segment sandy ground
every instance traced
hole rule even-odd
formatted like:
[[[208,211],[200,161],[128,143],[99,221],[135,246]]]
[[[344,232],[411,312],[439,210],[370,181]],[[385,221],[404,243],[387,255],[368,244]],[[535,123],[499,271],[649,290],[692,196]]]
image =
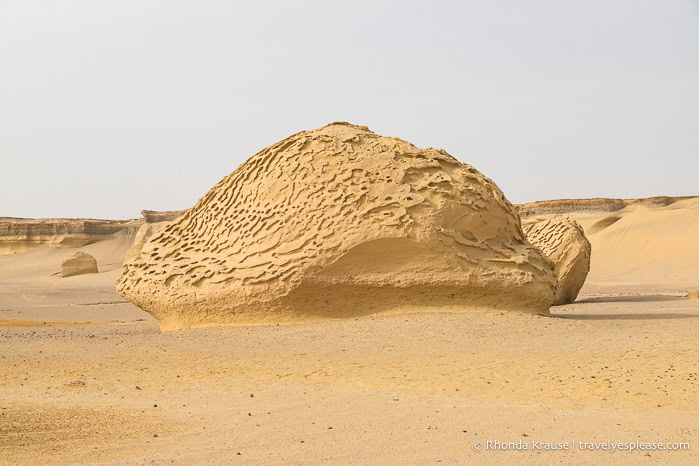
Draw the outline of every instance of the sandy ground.
[[[112,290],[118,267],[96,275],[59,279],[48,274],[60,256],[22,273],[11,264],[32,263],[26,256],[0,257],[0,464],[77,463],[130,463],[413,464],[510,464],[520,462],[542,464],[697,464],[699,413],[699,300],[687,300],[686,290],[644,286],[586,286],[577,304],[555,308],[554,317],[507,313],[389,315],[298,325],[201,329],[162,333],[150,315],[127,303]],[[581,451],[578,442],[607,442],[691,442],[691,451]],[[526,443],[528,451],[486,450],[488,441]],[[533,442],[576,442],[563,451],[535,450]],[[51,250],[49,254],[70,255],[72,250]]]

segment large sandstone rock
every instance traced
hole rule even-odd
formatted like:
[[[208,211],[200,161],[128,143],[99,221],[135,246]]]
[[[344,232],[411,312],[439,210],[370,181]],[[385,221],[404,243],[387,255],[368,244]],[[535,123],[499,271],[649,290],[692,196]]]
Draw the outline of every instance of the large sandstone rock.
[[[137,231],[135,235],[132,243],[125,255],[124,261],[128,261],[134,259],[141,251],[146,242],[155,235],[171,221],[183,215],[187,210],[175,211],[165,211],[161,212],[146,210],[140,211],[144,218],[144,222]]]
[[[61,264],[60,277],[68,277],[78,275],[98,272],[97,263],[94,257],[89,254],[80,251],[75,253]]]
[[[469,165],[463,164],[442,150],[418,148],[403,140],[376,135],[366,128],[345,123],[335,123],[317,130],[298,133],[259,152],[211,189],[193,208],[144,243],[141,253],[125,264],[125,271],[117,283],[117,292],[153,315],[164,330],[196,326],[283,322],[366,315],[378,312],[419,311],[467,311],[487,309],[513,310],[546,313],[552,301],[555,284],[552,263],[525,240],[516,211],[493,182]]]
[[[546,256],[555,263],[555,272],[558,283],[553,304],[557,305],[566,304],[574,302],[585,281],[590,268],[591,252],[591,245],[585,235],[582,227],[570,217],[561,215],[557,215],[544,219],[532,219],[523,222],[523,229],[529,241],[535,246],[541,249]]]

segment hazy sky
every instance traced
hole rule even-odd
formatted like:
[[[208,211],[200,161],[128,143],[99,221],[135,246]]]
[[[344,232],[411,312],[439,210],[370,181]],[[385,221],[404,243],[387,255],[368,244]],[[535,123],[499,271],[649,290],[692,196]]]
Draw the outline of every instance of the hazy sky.
[[[218,181],[255,152],[298,131],[340,120],[365,125],[378,134],[401,137],[421,147],[440,147],[492,178],[512,202],[581,197],[643,197],[657,195],[699,195],[699,0],[403,1],[136,1],[0,0],[0,216],[137,218],[141,209],[166,210],[188,208]]]

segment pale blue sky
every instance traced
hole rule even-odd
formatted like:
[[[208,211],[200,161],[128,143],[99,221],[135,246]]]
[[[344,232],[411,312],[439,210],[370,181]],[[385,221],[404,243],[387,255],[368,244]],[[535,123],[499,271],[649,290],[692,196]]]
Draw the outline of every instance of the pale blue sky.
[[[699,0],[461,1],[254,1],[63,1],[0,0],[0,216],[135,218],[141,209],[166,210],[188,208],[218,181],[255,152],[295,132],[340,120],[365,125],[379,134],[401,137],[421,147],[440,147],[494,179],[512,202],[581,197],[636,197],[699,194]]]

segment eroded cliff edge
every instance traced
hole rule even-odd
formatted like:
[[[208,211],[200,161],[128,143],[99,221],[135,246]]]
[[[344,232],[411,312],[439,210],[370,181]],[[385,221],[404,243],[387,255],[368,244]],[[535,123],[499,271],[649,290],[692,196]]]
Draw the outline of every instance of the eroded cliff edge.
[[[144,221],[143,219],[131,220],[64,219],[57,218],[47,219],[33,219],[0,217],[0,255],[22,252],[40,246],[76,248],[97,242],[118,237],[124,237],[133,236]]]

